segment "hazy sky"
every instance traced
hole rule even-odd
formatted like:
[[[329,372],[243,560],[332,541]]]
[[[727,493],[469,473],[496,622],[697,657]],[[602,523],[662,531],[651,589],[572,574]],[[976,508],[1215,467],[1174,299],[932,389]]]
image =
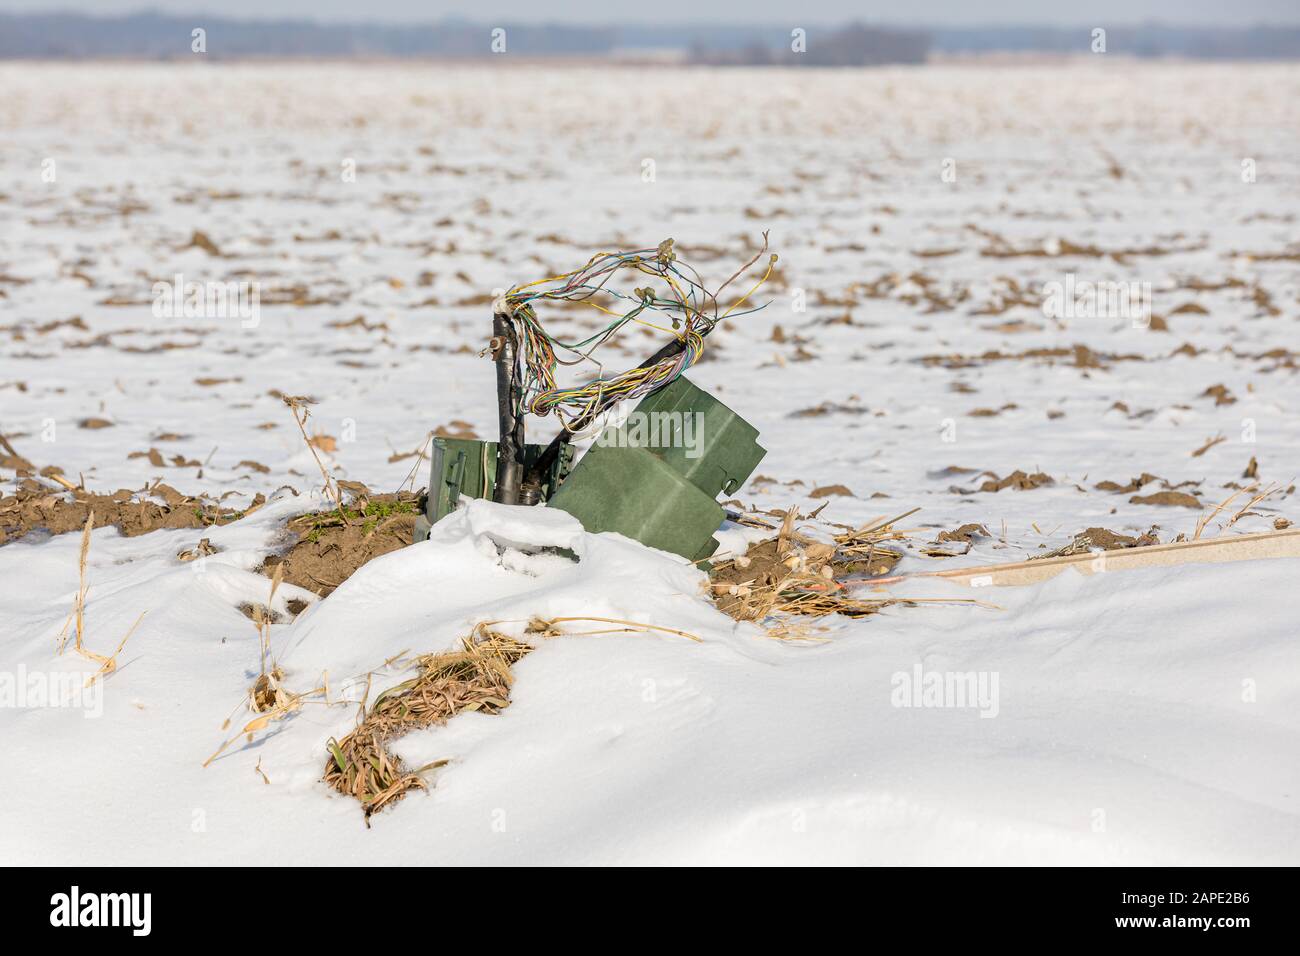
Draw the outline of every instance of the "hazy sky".
[[[0,12],[21,12],[70,10],[108,15],[150,9],[176,14],[211,13],[230,17],[312,19],[327,21],[430,21],[454,15],[477,21],[616,23],[620,21],[669,23],[674,22],[740,21],[753,24],[828,23],[859,19],[869,22],[935,26],[1007,23],[1047,25],[1099,25],[1155,20],[1178,25],[1247,25],[1260,22],[1300,24],[1300,2],[1293,0],[1072,0],[910,0],[904,3],[863,0],[656,0],[651,4],[612,3],[606,0],[335,0],[0,0]]]

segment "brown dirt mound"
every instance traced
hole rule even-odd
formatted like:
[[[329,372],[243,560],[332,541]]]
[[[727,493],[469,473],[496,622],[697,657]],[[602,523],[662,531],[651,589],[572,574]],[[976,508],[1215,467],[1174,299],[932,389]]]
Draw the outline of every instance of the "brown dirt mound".
[[[1117,493],[1126,493],[1131,494],[1137,492],[1144,486],[1152,482],[1160,481],[1168,487],[1168,483],[1154,474],[1143,472],[1140,476],[1131,479],[1126,485],[1122,485],[1115,481],[1109,480],[1103,480],[1094,486],[1095,490]]]
[[[992,476],[979,487],[979,492],[995,493],[1006,488],[1013,488],[1017,490],[1029,490],[1054,484],[1055,480],[1050,476],[1041,472],[1029,474],[1021,470],[1016,470],[1002,478],[998,478],[994,472],[984,472]]]
[[[1037,556],[1031,560],[1073,555],[1101,549],[1107,551],[1156,545],[1160,543],[1155,526],[1141,536],[1130,536],[1099,527],[1090,527],[1078,533],[1069,544],[1045,554]]]
[[[1116,550],[1124,548],[1149,546],[1159,544],[1159,539],[1154,528],[1139,536],[1123,535],[1098,526],[1087,529],[1076,536],[1076,541],[1085,540],[1092,548],[1101,548],[1105,550]]]
[[[154,484],[140,493],[122,489],[110,494],[96,494],[77,488],[67,491],[56,491],[29,477],[20,482],[14,495],[0,497],[0,545],[19,539],[37,529],[56,534],[82,530],[89,513],[94,513],[94,527],[116,526],[124,536],[134,536],[161,529],[201,528],[228,523],[247,513],[222,507],[202,498],[188,496],[165,484]],[[265,499],[259,495],[252,507],[258,507]]]
[[[420,496],[408,492],[378,495],[360,494],[340,514],[338,510],[299,516],[288,523],[287,529],[297,537],[293,544],[282,553],[268,557],[261,570],[269,576],[277,565],[283,565],[283,580],[325,597],[370,560],[411,544],[415,520],[421,509]]]
[[[1235,404],[1238,400],[1225,385],[1221,383],[1210,386],[1198,396],[1204,398],[1210,397],[1215,399],[1216,406]]]
[[[1158,505],[1163,506],[1186,507],[1200,510],[1203,506],[1201,501],[1187,493],[1175,491],[1164,491],[1145,496],[1131,496],[1129,502],[1135,504]]]
[[[833,485],[822,486],[814,488],[809,494],[810,498],[817,499],[834,496],[855,497],[852,492],[847,486],[840,484],[831,484]]]
[[[970,543],[979,537],[989,538],[993,536],[984,524],[969,523],[961,526],[957,529],[942,531],[937,535],[935,543],[955,542]]]
[[[1080,369],[1101,369],[1121,361],[1146,361],[1144,356],[1133,354],[1099,353],[1082,344],[1077,344],[1070,347],[1036,348],[1017,353],[1005,353],[999,350],[990,350],[978,355],[944,354],[923,356],[918,361],[923,365],[957,369],[972,367],[999,361],[1027,361],[1046,360],[1055,365],[1060,360],[1068,360],[1068,364]]]
[[[35,466],[28,460],[17,452],[5,436],[0,433],[0,468],[15,470],[23,478],[35,472]]]
[[[994,537],[984,524],[969,523],[952,530],[940,531],[933,543],[919,545],[919,553],[928,557],[941,559],[968,554],[978,539]]]

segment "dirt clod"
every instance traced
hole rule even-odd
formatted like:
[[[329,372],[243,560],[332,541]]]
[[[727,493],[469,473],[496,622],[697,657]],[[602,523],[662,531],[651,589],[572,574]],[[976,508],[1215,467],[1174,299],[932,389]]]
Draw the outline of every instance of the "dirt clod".
[[[200,248],[211,256],[218,257],[222,255],[221,251],[208,235],[204,232],[200,230],[194,230],[188,244],[182,249],[196,248]]]
[[[814,488],[809,494],[810,498],[817,499],[834,496],[854,497],[853,493],[847,486],[840,484],[832,484],[834,485],[821,486]]]
[[[1101,550],[1107,551],[1156,545],[1160,543],[1154,527],[1140,536],[1134,536],[1117,533],[1101,527],[1090,527],[1078,533],[1069,544],[1042,555],[1038,555],[1035,559],[1059,557]]]
[[[415,521],[420,509],[418,495],[406,493],[370,496],[358,496],[346,507],[342,516],[336,511],[303,515],[291,520],[286,529],[297,537],[286,551],[268,557],[261,570],[269,576],[277,565],[283,565],[283,580],[306,589],[323,597],[328,595],[360,567],[375,558],[411,544]]]
[[[224,524],[237,519],[242,512],[220,506],[201,498],[187,496],[164,484],[156,484],[136,493],[124,488],[110,494],[98,494],[79,489],[66,492],[53,489],[30,478],[21,481],[15,495],[0,497],[0,545],[21,538],[35,530],[56,534],[82,530],[89,512],[94,512],[94,527],[116,526],[123,535],[129,537],[160,529],[201,528]]]
[[[1234,404],[1237,400],[1225,385],[1220,383],[1209,387],[1198,397],[1210,397],[1214,398],[1216,407],[1218,406]]]
[[[1091,527],[1076,535],[1076,542],[1081,540],[1085,542],[1092,548],[1100,548],[1106,550],[1116,550],[1124,548],[1148,546],[1158,544],[1159,540],[1154,528],[1140,536],[1123,535],[1100,527]]]
[[[978,537],[992,538],[992,534],[983,524],[969,523],[963,525],[956,529],[940,532],[936,539],[936,543],[954,542],[971,543]]]
[[[1184,492],[1170,491],[1163,491],[1146,496],[1132,496],[1128,502],[1132,504],[1138,504],[1186,507],[1200,510],[1203,504],[1192,495]]]
[[[1053,478],[1042,472],[1037,472],[1029,474],[1021,470],[1016,470],[1001,479],[991,472],[985,472],[992,476],[977,489],[981,492],[995,493],[1006,488],[1012,488],[1016,490],[1028,490],[1056,483]]]
[[[1117,493],[1126,493],[1131,494],[1140,490],[1145,485],[1157,481],[1163,481],[1158,476],[1144,472],[1139,477],[1131,479],[1126,485],[1121,485],[1117,482],[1108,480],[1102,481],[1094,486],[1096,490]]]
[[[434,431],[434,436],[439,437],[459,439],[475,439],[480,438],[470,423],[460,420],[453,420],[449,424],[437,426]]]

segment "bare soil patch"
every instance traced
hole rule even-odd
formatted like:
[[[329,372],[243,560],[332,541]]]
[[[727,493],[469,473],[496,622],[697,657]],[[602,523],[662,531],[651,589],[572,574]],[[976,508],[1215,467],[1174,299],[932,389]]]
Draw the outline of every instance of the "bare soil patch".
[[[409,545],[412,540],[415,520],[421,509],[420,495],[401,492],[391,494],[359,495],[343,509],[302,515],[289,521],[286,529],[296,538],[284,552],[268,557],[260,571],[270,576],[278,564],[283,566],[283,580],[325,597],[370,560]]]
[[[0,497],[0,546],[38,530],[58,534],[81,530],[93,512],[93,527],[116,526],[124,536],[134,536],[162,529],[203,528],[235,521],[247,512],[222,507],[204,498],[187,496],[168,485],[157,483],[139,491],[120,489],[110,494],[97,494],[78,488],[58,492],[30,477],[20,481],[16,494]],[[266,500],[259,495],[254,507]]]

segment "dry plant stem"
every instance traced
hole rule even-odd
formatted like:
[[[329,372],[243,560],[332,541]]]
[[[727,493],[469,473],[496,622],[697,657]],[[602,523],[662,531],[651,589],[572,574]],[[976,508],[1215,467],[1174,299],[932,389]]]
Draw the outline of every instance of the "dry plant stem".
[[[291,396],[285,396],[283,400],[289,407],[305,443],[317,464],[322,475],[326,492],[333,498],[342,521],[347,525],[347,521],[343,506],[341,492],[336,484],[329,475],[305,429],[305,423],[309,415],[309,411],[302,401]]]
[[[271,710],[260,715],[247,723],[233,736],[221,744],[219,748],[201,764],[206,768],[215,760],[233,743],[242,737],[247,737],[250,741],[254,733],[264,729],[273,721],[282,719],[298,710],[313,697],[325,693],[322,686],[302,694],[295,694],[285,691],[283,701]],[[229,718],[223,726],[228,726]]]
[[[895,523],[920,511],[920,507],[916,507],[895,517],[869,527],[865,527],[855,532],[855,535],[862,536],[884,530],[889,528]]]
[[[1212,448],[1225,441],[1226,437],[1222,435],[1217,435],[1208,440],[1206,444],[1195,450],[1191,453],[1191,457],[1200,457]]]
[[[672,634],[683,637],[701,644],[703,639],[695,635],[681,630],[660,626],[630,621],[600,617],[558,617],[549,620],[547,624],[552,625],[569,622],[587,622],[617,624],[623,625],[638,630],[649,630]]]
[[[431,431],[427,433],[425,441],[418,451],[416,456],[416,460],[410,471],[398,488],[399,493],[409,483],[412,493],[414,490],[414,485],[419,468],[425,457],[425,453],[435,434]]]
[[[1256,505],[1280,491],[1282,486],[1273,484],[1255,496],[1244,506],[1233,515],[1221,529],[1221,533],[1225,532],[1239,520],[1249,514]]]
[[[93,510],[88,513],[86,522],[83,527],[78,557],[79,585],[73,608],[59,638],[58,654],[62,654],[66,647],[67,630],[70,624],[74,627],[74,650],[83,657],[100,664],[100,668],[87,679],[85,686],[90,686],[98,677],[112,673],[117,667],[116,658],[147,612],[141,612],[111,655],[106,656],[90,650],[86,645],[85,634],[84,613],[88,591],[88,577],[87,572],[90,537],[93,526],[94,515]]]
[[[87,679],[85,686],[89,687],[100,675],[107,675],[115,671],[117,666],[116,659],[124,647],[129,638],[134,632],[147,612],[142,612],[128,630],[111,656],[105,657],[89,651],[84,652],[88,657],[101,663],[101,669]]]
[[[91,531],[93,527],[93,510],[88,514],[86,523],[83,529],[79,552],[79,587],[75,607],[75,647],[79,652],[83,650],[84,644],[84,609],[88,591],[87,572],[88,555]]]
[[[1198,518],[1192,540],[1199,540],[1209,522],[1218,514],[1236,497],[1241,494],[1240,490],[1234,492],[1225,499],[1215,506],[1213,510],[1207,514],[1203,514]]]
[[[261,657],[261,675],[265,676],[267,672],[267,662],[270,657],[270,626],[274,614],[273,607],[275,594],[282,581],[283,576],[284,564],[279,562],[274,569],[269,597],[265,613],[259,614],[260,620],[254,622],[258,626]],[[274,669],[274,660],[271,665]]]
[[[1252,485],[1247,488],[1240,488],[1218,503],[1208,515],[1202,515],[1196,521],[1196,532],[1192,536],[1192,541],[1199,541],[1209,524],[1237,498],[1243,494],[1247,494],[1260,491],[1260,486]],[[1259,493],[1232,517],[1229,523],[1223,525],[1222,531],[1226,531],[1243,518],[1247,512],[1267,498],[1278,492],[1278,485],[1270,485]]]
[[[83,645],[84,608],[88,587],[86,577],[87,562],[91,530],[93,526],[94,513],[91,509],[82,531],[79,554],[79,586],[72,609],[59,635],[57,654],[61,655],[66,647],[67,632],[70,625],[74,625],[75,641],[75,649],[81,653]]]
[[[702,639],[696,635],[681,630],[638,622],[600,617],[573,616],[548,619],[533,618],[526,622],[516,619],[511,620],[501,619],[483,622],[476,625],[476,629],[486,629],[502,624],[527,623],[526,634],[531,635],[540,635],[548,638],[563,636],[577,636],[588,634],[607,633],[603,631],[583,632],[561,632],[553,625],[569,622],[588,622],[618,624],[626,626],[618,632],[637,632],[656,631],[680,636],[702,644]]]

